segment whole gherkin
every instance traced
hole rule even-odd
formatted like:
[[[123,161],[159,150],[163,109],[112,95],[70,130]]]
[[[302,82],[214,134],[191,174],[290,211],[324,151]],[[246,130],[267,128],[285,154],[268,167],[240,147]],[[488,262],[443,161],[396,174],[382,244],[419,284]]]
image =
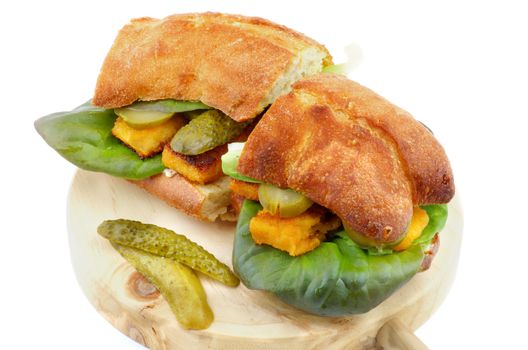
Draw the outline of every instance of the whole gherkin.
[[[217,110],[208,110],[195,117],[186,125],[176,133],[171,142],[171,148],[176,152],[188,155],[198,155],[230,141],[237,137],[251,121],[239,123]]]

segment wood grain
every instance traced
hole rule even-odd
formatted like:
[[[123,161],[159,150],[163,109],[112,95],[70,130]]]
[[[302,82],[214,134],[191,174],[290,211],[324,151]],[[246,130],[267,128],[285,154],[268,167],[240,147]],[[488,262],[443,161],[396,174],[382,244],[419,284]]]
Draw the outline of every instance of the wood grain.
[[[427,346],[412,333],[399,319],[395,318],[385,323],[378,332],[376,338],[376,343],[384,349],[382,350],[428,350]]]
[[[348,317],[330,318],[312,316],[288,306],[271,295],[262,292],[249,290],[242,285],[236,288],[227,287],[200,275],[216,320],[211,327],[203,331],[186,331],[179,326],[165,301],[148,283],[140,278],[135,271],[106,241],[97,235],[96,226],[105,219],[124,218],[138,220],[169,228],[185,235],[203,246],[225,263],[230,264],[234,231],[234,225],[223,223],[205,223],[189,217],[127,182],[106,175],[79,170],[72,181],[68,202],[68,228],[72,261],[79,284],[91,303],[112,325],[131,338],[152,349],[240,349],[261,350],[286,349],[290,350],[331,349],[367,349],[375,346],[377,331],[388,321],[396,317],[410,329],[414,330],[424,323],[443,301],[453,281],[457,264],[462,234],[462,214],[457,199],[450,205],[450,217],[441,237],[441,248],[429,271],[419,274],[387,300],[366,314]]]

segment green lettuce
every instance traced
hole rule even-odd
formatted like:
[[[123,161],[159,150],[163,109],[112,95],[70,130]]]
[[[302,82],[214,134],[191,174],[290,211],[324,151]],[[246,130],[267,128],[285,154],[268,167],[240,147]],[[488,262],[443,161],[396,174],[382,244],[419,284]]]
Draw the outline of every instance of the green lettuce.
[[[168,99],[163,100],[149,101],[139,101],[134,103],[126,108],[133,110],[145,110],[171,113],[188,112],[186,111],[203,110],[210,109],[212,108],[198,101],[183,101]]]
[[[222,162],[222,169],[223,173],[237,180],[253,183],[262,183],[262,182],[247,176],[241,174],[237,171],[237,167],[238,163],[243,147],[244,143],[232,143],[228,145],[228,152],[222,156],[221,160]]]
[[[322,72],[325,73],[332,73],[342,75],[346,75],[347,71],[346,63],[341,63],[343,64],[336,64],[323,67]]]
[[[257,245],[253,240],[249,231],[249,222],[262,207],[256,202],[246,200],[243,205],[237,226],[234,244],[233,257],[234,270],[248,288],[272,292],[285,302],[309,313],[324,316],[340,316],[367,312],[386,299],[415,275],[420,268],[424,257],[425,244],[414,244],[405,251],[384,255],[370,255],[351,240],[343,229],[338,231],[316,249],[301,256],[293,257],[284,252],[267,245]],[[448,214],[439,206],[428,206],[428,213],[438,217]],[[427,232],[441,228],[438,224],[441,220],[431,220]]]
[[[434,205],[425,205],[420,207],[428,213],[429,220],[428,224],[420,236],[413,243],[413,245],[422,244],[428,245],[431,241],[436,233],[441,231],[445,225],[447,220],[448,214],[448,208],[447,204],[436,204]]]
[[[421,244],[422,245],[429,245],[435,234],[441,230],[444,227],[447,220],[448,212],[447,204],[437,204],[433,205],[424,205],[420,207],[427,212],[429,219],[428,224],[419,237],[413,241],[413,245]],[[367,250],[370,255],[381,255],[392,254],[393,250],[390,248],[379,249],[377,248],[368,248]]]
[[[38,119],[35,123],[36,130],[50,146],[66,159],[80,168],[93,171],[102,172],[118,177],[137,180],[146,178],[162,172],[164,167],[161,161],[161,154],[153,157],[142,159],[133,151],[112,135],[111,131],[117,117],[113,111],[92,106],[90,100],[88,102],[68,112],[55,113]],[[188,110],[195,108],[203,109],[203,103],[181,101],[180,109]],[[167,100],[165,107],[176,108],[179,101]]]

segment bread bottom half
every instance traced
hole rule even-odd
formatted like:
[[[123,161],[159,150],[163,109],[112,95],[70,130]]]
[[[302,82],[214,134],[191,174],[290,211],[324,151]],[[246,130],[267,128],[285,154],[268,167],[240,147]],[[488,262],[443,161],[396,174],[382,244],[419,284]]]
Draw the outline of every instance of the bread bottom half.
[[[218,220],[227,221],[236,221],[237,217],[231,205],[231,192],[229,188],[229,177],[224,176],[214,182],[203,185],[190,181],[181,175],[177,174],[171,177],[160,174],[141,180],[131,180],[131,182],[137,185],[153,195],[163,200],[170,205],[190,215],[202,220],[209,221],[214,221]]]

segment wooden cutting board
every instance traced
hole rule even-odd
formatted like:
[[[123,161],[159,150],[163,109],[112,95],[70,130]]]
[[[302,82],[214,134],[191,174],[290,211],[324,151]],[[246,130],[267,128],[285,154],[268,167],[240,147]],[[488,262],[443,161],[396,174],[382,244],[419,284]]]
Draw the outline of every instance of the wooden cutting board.
[[[454,278],[460,248],[462,228],[462,214],[456,198],[450,205],[449,219],[440,239],[440,250],[429,271],[417,275],[406,285],[376,308],[363,315],[335,318],[316,317],[290,307],[268,293],[250,290],[242,285],[236,288],[229,288],[206,277],[200,276],[216,319],[209,329],[201,331],[188,331],[181,328],[163,298],[109,244],[96,233],[97,226],[105,219],[126,218],[159,225],[183,234],[204,247],[222,261],[230,265],[235,226],[233,224],[205,223],[187,216],[128,182],[102,174],[78,170],[72,182],[68,202],[67,219],[72,262],[80,286],[92,304],[112,325],[131,338],[151,349],[237,349],[262,350],[283,349],[293,350],[328,349],[367,349],[375,346],[378,332],[389,320],[398,319],[387,326],[377,339],[386,348],[405,348],[394,345],[398,340],[386,338],[403,337],[402,324],[412,331],[424,323],[443,301]]]

